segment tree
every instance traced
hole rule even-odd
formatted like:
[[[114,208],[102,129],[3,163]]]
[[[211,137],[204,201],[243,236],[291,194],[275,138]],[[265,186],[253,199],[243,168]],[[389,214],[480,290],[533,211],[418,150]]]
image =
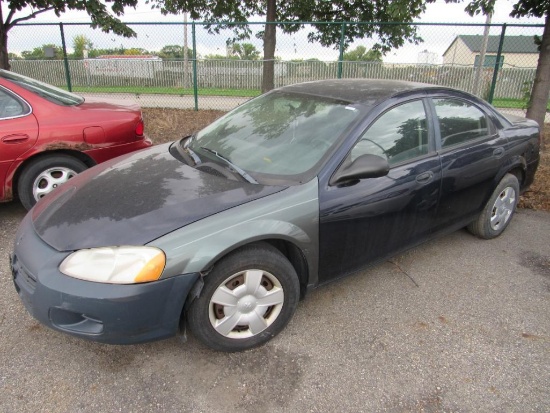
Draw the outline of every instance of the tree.
[[[369,49],[368,52],[365,46],[360,45],[354,49],[348,52],[344,53],[343,60],[348,61],[376,62],[382,62],[382,54],[379,50],[375,50]]]
[[[63,53],[62,48],[53,44],[45,44],[35,48],[31,51],[22,51],[21,55],[23,59],[28,60],[47,60],[45,59],[59,60],[63,59]],[[53,56],[46,56],[45,50],[49,48],[53,49]]]
[[[7,16],[4,17],[2,8],[0,6],[0,68],[9,69],[8,38],[8,34],[11,29],[19,23],[33,18],[42,13],[49,11],[54,11],[57,16],[68,10],[77,10],[86,11],[89,15],[91,19],[91,27],[98,28],[105,32],[113,32],[119,35],[128,37],[135,36],[135,32],[123,23],[116,17],[122,15],[125,7],[135,7],[138,0],[109,0],[111,14],[108,10],[105,2],[98,0],[71,0],[67,1],[51,0],[10,0],[7,5],[8,9]]]
[[[204,58],[208,60],[234,60],[237,59],[233,56],[229,56],[218,54],[209,54],[204,56]]]
[[[512,17],[518,18],[526,16],[532,16],[546,19],[542,38],[538,38],[540,52],[534,81],[530,96],[526,117],[535,120],[543,129],[547,104],[549,99],[550,87],[550,0],[517,0],[510,15]],[[466,6],[466,11],[471,15],[482,13],[488,14],[493,12],[495,0],[474,0]],[[449,2],[455,2],[458,0],[446,0]]]
[[[73,37],[73,47],[74,51],[73,56],[75,58],[80,59],[84,58],[84,50],[89,51],[93,49],[93,43],[84,35],[80,34]]]
[[[342,25],[337,22],[411,22],[425,10],[425,3],[435,0],[360,0],[353,2],[346,0],[312,0],[296,1],[268,0],[264,2],[232,0],[226,0],[222,2],[213,2],[209,0],[165,0],[161,2],[156,0],[156,6],[164,13],[189,12],[191,19],[201,19],[208,23],[232,22],[209,28],[218,34],[222,28],[232,28],[238,41],[251,37],[251,31],[247,24],[251,17],[265,16],[266,24],[264,30],[260,35],[263,40],[263,67],[262,92],[274,88],[274,69],[276,38],[276,29],[280,28],[284,33],[293,33],[303,28],[299,21],[331,22],[336,24],[313,24],[308,37],[310,41],[316,41],[325,46],[338,47],[342,34]],[[383,53],[403,45],[406,41],[417,42],[421,40],[417,35],[417,27],[406,25],[384,24],[380,25],[364,24],[347,24],[343,33],[344,43],[347,45],[357,38],[371,37],[377,34],[380,41],[373,48]],[[292,24],[276,24],[280,22],[297,22]]]
[[[158,52],[158,56],[164,59],[184,59],[184,47],[180,45],[166,45]],[[193,50],[188,48],[187,56],[190,60],[193,56]]]
[[[98,49],[93,49],[89,50],[88,56],[91,58],[97,58],[98,56],[111,55],[124,55],[125,51],[124,46],[123,48],[122,44],[120,48]]]
[[[148,55],[149,53],[148,51],[142,48],[128,48],[130,49],[125,49],[123,54],[126,55]]]
[[[542,38],[540,41],[540,53],[534,82],[527,111],[526,117],[537,121],[541,128],[544,129],[544,122],[550,91],[550,0],[520,0],[513,8],[511,15],[513,17],[532,16],[541,17],[545,16],[545,25]]]
[[[258,60],[260,56],[260,53],[253,44],[249,43],[232,43],[231,47],[231,51],[232,55],[238,57],[239,60]]]

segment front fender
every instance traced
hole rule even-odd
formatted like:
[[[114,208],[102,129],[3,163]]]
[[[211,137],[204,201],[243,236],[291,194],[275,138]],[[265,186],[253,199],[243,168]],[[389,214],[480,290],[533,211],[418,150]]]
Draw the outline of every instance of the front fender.
[[[148,244],[162,249],[166,253],[167,261],[162,278],[167,278],[181,274],[206,271],[218,260],[232,251],[244,245],[261,240],[280,239],[293,243],[301,250],[308,263],[309,273],[308,284],[317,282],[319,243],[318,239],[319,221],[318,183],[316,178],[306,184],[290,187],[280,192],[230,209],[208,217],[177,230]]]

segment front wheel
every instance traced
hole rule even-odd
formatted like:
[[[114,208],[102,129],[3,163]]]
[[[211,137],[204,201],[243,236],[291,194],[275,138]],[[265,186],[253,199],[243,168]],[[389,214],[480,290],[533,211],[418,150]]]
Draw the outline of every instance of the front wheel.
[[[506,174],[499,183],[479,217],[475,221],[468,225],[467,229],[473,234],[484,239],[490,239],[499,236],[507,227],[515,211],[519,196],[519,183],[517,178],[511,174]]]
[[[227,352],[240,351],[258,346],[268,341],[282,330],[291,318],[298,303],[300,286],[296,272],[288,260],[275,248],[268,244],[263,243],[244,247],[219,261],[214,268],[204,279],[205,283],[200,297],[194,300],[187,314],[187,318],[191,331],[202,342],[213,349]]]
[[[27,210],[34,206],[36,202],[59,186],[87,168],[86,164],[75,158],[68,155],[58,154],[41,157],[28,164],[22,172],[18,182],[18,193],[20,201]]]

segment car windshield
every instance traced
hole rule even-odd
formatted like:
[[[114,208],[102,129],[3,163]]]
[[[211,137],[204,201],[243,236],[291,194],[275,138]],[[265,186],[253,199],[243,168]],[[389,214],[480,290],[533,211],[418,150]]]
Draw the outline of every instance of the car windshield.
[[[2,70],[0,72],[0,76],[16,84],[21,87],[42,97],[53,103],[64,106],[73,106],[78,105],[84,102],[84,98],[51,85],[14,73]]]
[[[347,102],[315,96],[275,91],[252,100],[211,124],[193,137],[183,141],[183,147],[204,162],[204,157],[214,161],[214,157],[237,166],[259,182],[304,182],[316,170],[342,135],[359,117],[360,109]]]

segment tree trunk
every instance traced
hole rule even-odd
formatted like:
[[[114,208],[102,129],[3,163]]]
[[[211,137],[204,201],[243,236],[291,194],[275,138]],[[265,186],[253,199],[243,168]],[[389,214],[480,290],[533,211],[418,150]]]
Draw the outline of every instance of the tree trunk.
[[[276,42],[276,24],[266,24],[264,32],[264,58],[263,65],[262,88],[262,93],[272,90],[274,87],[274,62]],[[276,0],[267,0],[267,5],[266,22],[275,22],[276,16]]]
[[[8,53],[7,44],[8,38],[7,33],[4,29],[4,27],[3,27],[1,28],[0,29],[0,69],[10,70],[9,57]]]
[[[544,127],[544,122],[547,104],[549,99],[550,87],[550,13],[547,12],[541,47],[537,68],[526,117],[533,120],[537,121],[542,130]]]

